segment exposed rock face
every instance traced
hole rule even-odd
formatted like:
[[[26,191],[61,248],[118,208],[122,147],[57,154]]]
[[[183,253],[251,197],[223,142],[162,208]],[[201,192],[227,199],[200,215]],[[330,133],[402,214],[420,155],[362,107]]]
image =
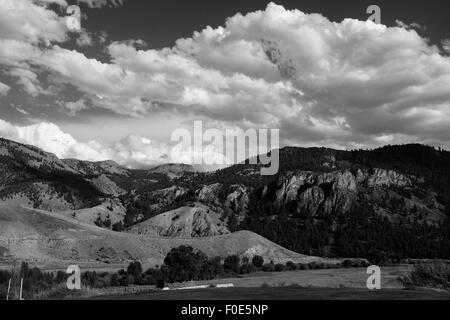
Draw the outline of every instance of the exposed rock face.
[[[421,189],[416,185],[417,179],[396,172],[379,169],[371,171],[359,169],[355,175],[348,170],[326,173],[302,172],[291,172],[280,178],[278,184],[272,192],[276,193],[275,205],[279,208],[289,208],[292,214],[314,217],[344,215],[348,213],[357,202],[363,200],[374,209],[374,211],[386,216],[392,220],[407,219],[411,221],[417,218],[422,221],[439,223],[445,217],[444,208],[436,199],[436,194],[426,190],[421,190],[420,194],[425,194],[425,196],[414,195],[414,191]],[[267,185],[262,196],[266,197],[270,191]],[[396,193],[392,188],[403,190],[402,195]],[[398,210],[399,203],[401,204],[402,212]],[[408,198],[403,194],[409,194]]]
[[[306,214],[307,215],[310,213],[314,213],[314,214],[318,212],[319,208],[323,203],[325,199],[325,195],[323,190],[319,187],[312,187],[300,195],[298,199],[298,211]]]
[[[201,188],[195,192],[196,197],[197,201],[209,206],[215,210],[221,211],[222,209],[222,204],[219,198],[219,194],[223,186],[219,183],[218,183],[210,185],[206,185]]]
[[[152,209],[157,210],[165,206],[173,204],[175,202],[182,197],[187,194],[189,190],[178,186],[172,186],[172,187],[165,189],[155,191],[151,193],[151,198],[152,196],[153,202]]]
[[[116,197],[125,193],[127,192],[116,185],[116,184],[105,175],[103,174],[91,180],[92,184],[102,193],[106,195],[112,196],[116,196]]]
[[[379,169],[375,169],[375,173],[367,178],[367,183],[369,187],[388,187],[392,186],[401,187],[408,187],[412,186],[411,179],[405,176],[394,171],[390,171]]]
[[[129,231],[132,233],[151,236],[173,237],[182,238],[196,238],[216,236],[230,233],[225,224],[220,218],[220,214],[213,211],[207,207],[197,202],[193,207],[184,207],[161,214],[134,227]]]
[[[225,207],[225,211],[228,215],[233,214],[237,216],[240,221],[244,219],[248,212],[248,205],[250,201],[248,191],[246,187],[242,185],[235,185],[230,188],[235,190],[228,195],[224,205]]]

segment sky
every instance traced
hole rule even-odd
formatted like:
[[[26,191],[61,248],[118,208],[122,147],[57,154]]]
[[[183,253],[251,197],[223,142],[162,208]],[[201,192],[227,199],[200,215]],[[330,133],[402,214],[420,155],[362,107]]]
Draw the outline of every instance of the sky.
[[[202,120],[206,129],[280,129],[280,146],[322,146],[343,149],[372,148],[388,144],[421,143],[450,148],[450,26],[448,1],[335,1],[313,0],[280,1],[152,0],[0,0],[0,136],[39,147],[60,157],[94,161],[111,159],[129,167],[145,167],[168,162],[188,162],[184,153],[173,154],[171,136],[179,128],[191,129],[195,120]],[[80,31],[71,31],[67,26],[66,8],[72,4],[80,5],[82,18]],[[368,20],[367,6],[375,4],[381,8],[381,25]]]

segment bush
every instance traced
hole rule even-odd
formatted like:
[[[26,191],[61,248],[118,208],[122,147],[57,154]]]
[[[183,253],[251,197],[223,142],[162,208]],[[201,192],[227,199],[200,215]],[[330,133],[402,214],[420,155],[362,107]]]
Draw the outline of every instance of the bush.
[[[261,269],[264,264],[264,260],[263,257],[262,257],[258,255],[255,256],[254,256],[252,260],[252,264],[259,270]]]
[[[119,277],[119,282],[120,286],[128,286],[129,282],[128,284],[128,277],[127,275],[123,275]]]
[[[136,277],[140,277],[142,273],[142,264],[138,261],[134,261],[130,263],[127,269],[127,274]]]
[[[142,278],[141,284],[144,285],[156,285],[156,279],[150,274],[145,274]]]
[[[297,265],[298,270],[307,270],[309,269],[309,265],[307,264],[303,264],[301,263]]]
[[[121,232],[125,230],[123,222],[118,222],[114,224],[113,223],[112,230],[116,232]]]
[[[65,272],[61,271],[58,271],[56,275],[56,279],[55,279],[58,284],[59,284],[63,283],[67,281],[68,276]]]
[[[312,262],[308,264],[309,269],[313,270],[318,269],[319,269],[319,265],[315,262]]]
[[[211,267],[207,266],[208,261],[207,257],[204,253],[195,250],[191,247],[187,246],[181,246],[171,250],[164,259],[164,263],[167,268],[165,271],[167,278],[165,278],[171,282],[180,282],[203,279],[206,270],[209,275]]]
[[[256,267],[251,263],[247,263],[249,264],[243,264],[241,267],[240,273],[243,274],[249,274],[257,271]]]
[[[354,265],[352,260],[347,260],[349,259],[345,260],[344,260],[342,264],[343,268],[352,268]]]
[[[298,269],[297,265],[294,262],[290,261],[286,263],[286,270],[290,271],[294,271]]]
[[[130,263],[127,269],[127,275],[129,276],[128,280],[128,284],[140,284],[142,277],[142,271],[143,273],[142,264],[138,261],[134,261]]]
[[[136,280],[134,276],[130,274],[128,275],[127,275],[126,279],[127,279],[126,281],[127,285],[132,285],[136,283]]]
[[[281,272],[285,271],[286,268],[285,265],[281,264],[276,264],[274,268],[276,272]]]
[[[275,267],[274,264],[270,263],[269,264],[265,264],[262,266],[262,270],[265,272],[273,272],[275,271]]]
[[[405,288],[423,287],[427,287],[443,289],[450,290],[450,265],[446,263],[427,263],[427,264],[414,265],[414,270],[408,275],[399,279],[403,284]]]
[[[240,260],[239,256],[235,255],[231,256],[229,256],[225,259],[223,267],[224,267],[224,271],[230,273],[239,273],[240,271]]]
[[[163,289],[165,288],[165,283],[163,279],[159,279],[157,283],[157,288],[162,290]]]
[[[110,278],[110,286],[112,287],[116,287],[120,286],[119,277],[119,275],[117,274],[112,274]]]
[[[368,253],[368,259],[370,262],[371,263],[375,265],[385,265],[387,262],[388,258],[385,252],[383,252],[379,250],[373,250]]]

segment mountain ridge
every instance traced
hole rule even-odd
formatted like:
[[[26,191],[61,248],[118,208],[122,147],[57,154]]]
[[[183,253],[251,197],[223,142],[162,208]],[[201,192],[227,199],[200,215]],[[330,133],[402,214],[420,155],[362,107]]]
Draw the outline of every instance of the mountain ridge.
[[[93,163],[70,159],[62,160],[39,149],[1,139],[0,144],[0,198],[6,203],[22,202],[32,208],[65,213],[93,225],[116,231],[125,231],[150,223],[165,214],[170,216],[180,208],[192,208],[197,203],[207,208],[193,220],[190,214],[181,220],[164,220],[164,230],[155,234],[169,236],[189,235],[193,237],[210,235],[208,230],[215,229],[214,214],[223,223],[223,227],[232,232],[249,230],[291,250],[312,256],[351,256],[364,259],[374,251],[393,257],[448,257],[450,253],[442,243],[450,243],[446,234],[450,205],[450,152],[421,145],[387,146],[378,149],[345,151],[326,148],[302,148],[288,147],[280,149],[280,172],[274,176],[260,176],[258,165],[242,163],[212,172],[198,172],[188,165],[169,164],[146,170],[127,169],[111,161]],[[419,240],[427,236],[427,241]]]

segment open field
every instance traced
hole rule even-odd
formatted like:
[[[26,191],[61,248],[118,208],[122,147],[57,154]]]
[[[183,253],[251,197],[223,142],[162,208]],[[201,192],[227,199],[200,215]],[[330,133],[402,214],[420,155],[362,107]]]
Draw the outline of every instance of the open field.
[[[113,299],[118,300],[450,300],[450,292],[439,292],[431,290],[423,290],[411,291],[396,289],[388,289],[377,291],[372,291],[361,289],[340,289],[318,288],[305,288],[285,287],[269,288],[240,288],[222,289],[184,290],[164,291],[145,294],[141,295],[110,297],[96,297],[97,300]]]
[[[368,276],[365,268],[360,268],[356,269],[336,269],[314,270],[307,270],[269,273],[261,272],[237,278],[226,279],[202,282],[201,284],[210,284],[233,283],[235,287],[250,288],[260,287],[263,285],[267,285],[271,287],[288,286],[294,285],[303,287],[326,288],[354,288],[365,289]],[[397,281],[398,277],[407,274],[412,268],[412,266],[404,265],[399,266],[381,268],[382,272],[382,287],[386,289],[401,289],[402,285]],[[189,286],[188,283],[183,286]]]
[[[403,299],[450,299],[450,292],[441,292],[430,290],[406,291],[398,281],[398,277],[407,274],[413,266],[403,265],[399,266],[382,268],[382,290],[376,292],[367,290],[366,285],[367,276],[366,269],[344,269],[310,270],[274,273],[257,273],[241,277],[209,281],[191,282],[180,284],[168,285],[171,291],[156,291],[149,293],[108,297],[97,297],[101,299],[111,298],[116,299],[168,299],[196,299],[200,300],[207,299],[297,299]],[[192,287],[212,284],[233,284],[235,288],[227,289],[211,289],[175,290],[186,287]]]

